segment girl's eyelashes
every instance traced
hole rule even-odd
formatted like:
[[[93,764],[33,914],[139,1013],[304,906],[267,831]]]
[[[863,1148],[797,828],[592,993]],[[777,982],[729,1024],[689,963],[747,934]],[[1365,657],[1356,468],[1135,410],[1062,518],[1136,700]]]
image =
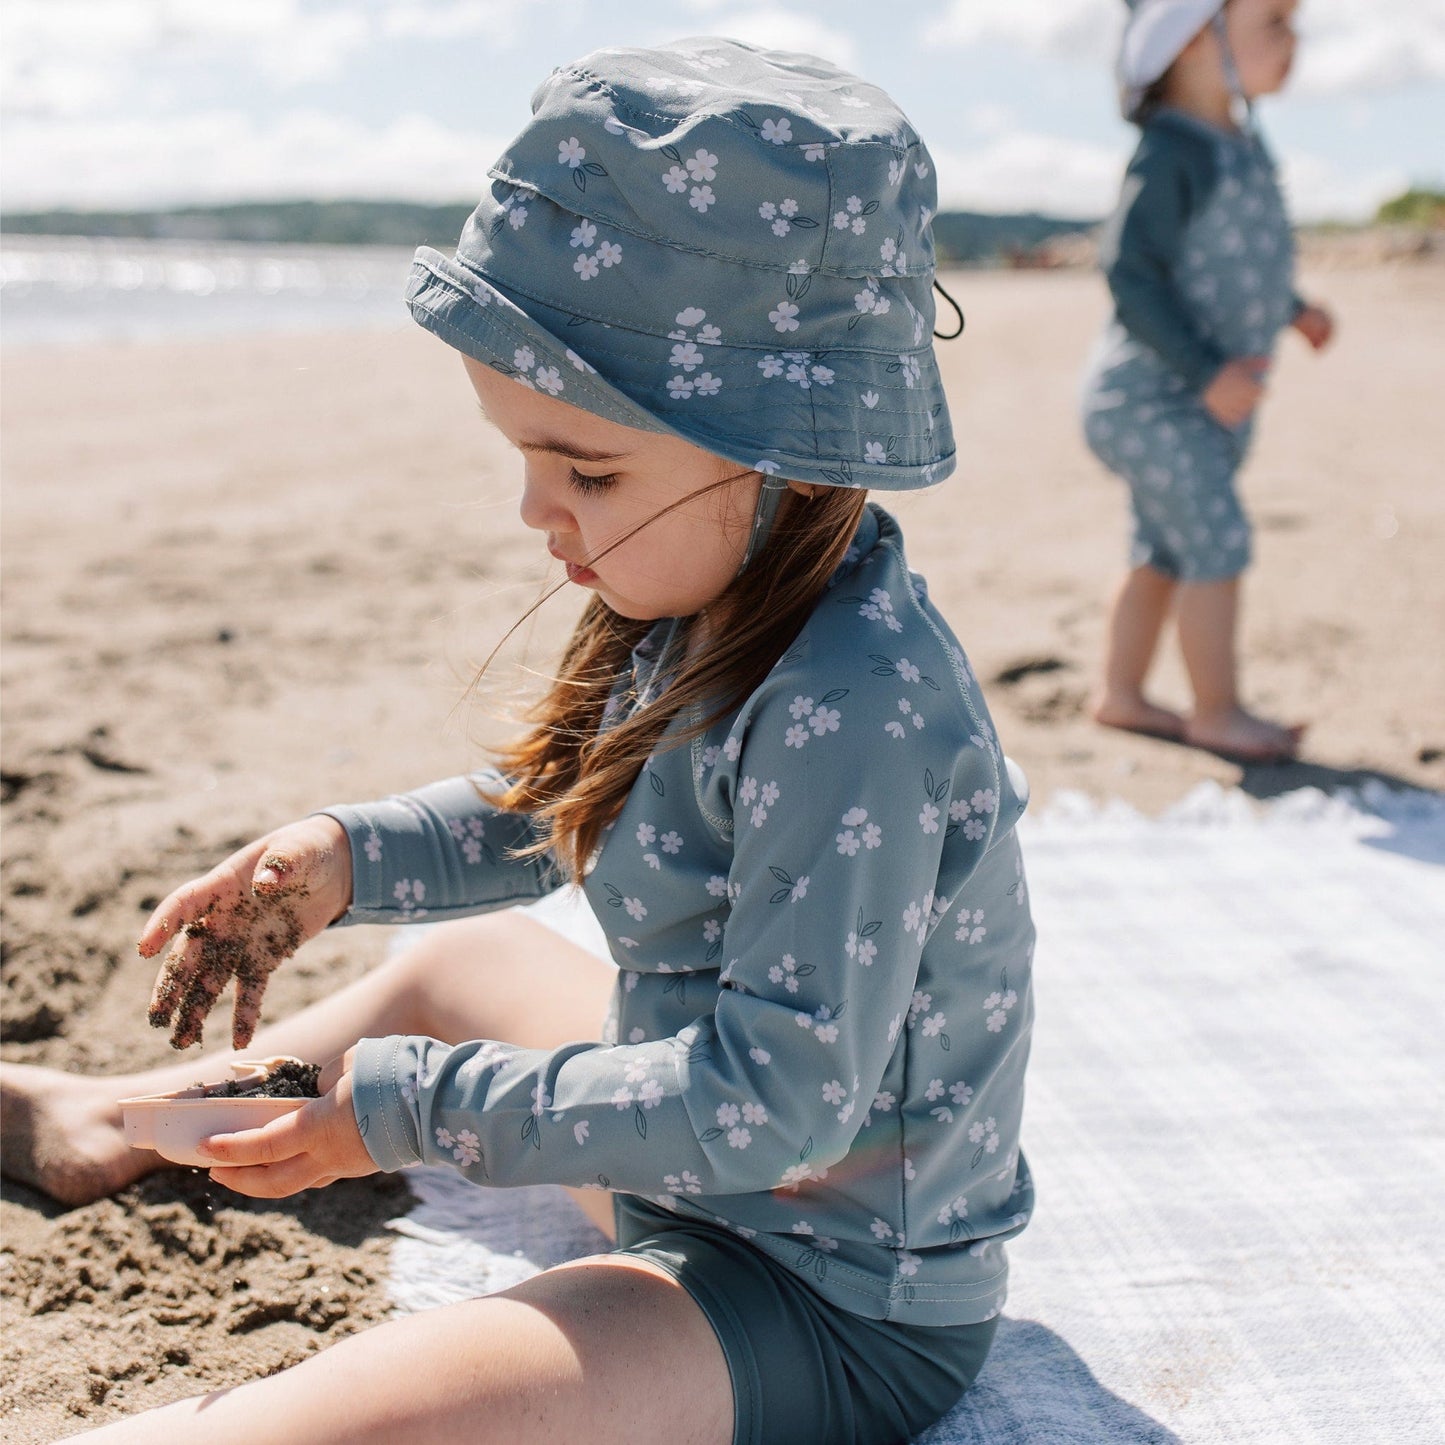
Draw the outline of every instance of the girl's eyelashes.
[[[574,467],[569,469],[569,484],[580,493],[587,494],[604,491],[615,485],[618,479],[617,474],[606,474],[595,476],[580,473]]]

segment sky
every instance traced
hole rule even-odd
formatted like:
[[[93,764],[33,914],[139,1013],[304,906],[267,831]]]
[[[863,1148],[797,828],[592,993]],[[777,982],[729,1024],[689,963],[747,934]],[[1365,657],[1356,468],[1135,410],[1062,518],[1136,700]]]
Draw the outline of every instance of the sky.
[[[531,91],[552,67],[604,45],[649,44],[686,35],[724,34],[762,45],[813,52],[862,74],[894,95],[935,154],[942,207],[1098,217],[1111,207],[1135,132],[1118,118],[1110,67],[1125,9],[1123,0],[835,0],[825,4],[791,0],[3,0],[0,16],[0,205],[10,211],[55,207],[118,208],[303,197],[381,197],[456,202],[480,192],[486,169],[526,118]],[[1445,0],[1304,0],[1298,17],[1303,43],[1289,90],[1259,108],[1298,219],[1359,219],[1411,183],[1445,185]]]

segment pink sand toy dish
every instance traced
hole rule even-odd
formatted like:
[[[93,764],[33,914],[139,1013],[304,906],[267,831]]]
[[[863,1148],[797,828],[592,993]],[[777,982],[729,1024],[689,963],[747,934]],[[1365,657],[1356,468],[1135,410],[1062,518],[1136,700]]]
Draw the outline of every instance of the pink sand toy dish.
[[[196,1084],[170,1093],[121,1099],[124,1137],[132,1147],[150,1149],[176,1164],[208,1167],[218,1161],[201,1155],[197,1149],[199,1142],[210,1135],[256,1128],[300,1108],[310,1100],[302,1097],[247,1096],[231,1097],[214,1094],[226,1084]],[[260,1084],[278,1065],[296,1061],[279,1058],[236,1061],[231,1066],[235,1083]]]

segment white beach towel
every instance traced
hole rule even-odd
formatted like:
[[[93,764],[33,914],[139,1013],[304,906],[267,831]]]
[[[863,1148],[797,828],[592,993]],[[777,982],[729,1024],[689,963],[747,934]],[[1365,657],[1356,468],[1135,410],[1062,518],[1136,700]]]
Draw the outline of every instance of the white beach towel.
[[[1161,819],[1065,797],[1022,827],[1040,943],[1035,967],[1039,1009],[1024,1135],[1040,1200],[1035,1221],[1012,1248],[1012,1294],[991,1356],[974,1390],[917,1445],[1093,1445],[1097,1442],[1420,1442],[1445,1440],[1445,1289],[1441,1221],[1445,1190],[1445,799],[1423,793],[1291,794],[1262,806],[1206,785]],[[604,1244],[559,1190],[479,1191],[444,1169],[408,1172],[419,1203],[395,1228],[392,1291],[401,1310],[485,1293]],[[575,937],[596,939],[590,918],[552,908],[551,920]]]

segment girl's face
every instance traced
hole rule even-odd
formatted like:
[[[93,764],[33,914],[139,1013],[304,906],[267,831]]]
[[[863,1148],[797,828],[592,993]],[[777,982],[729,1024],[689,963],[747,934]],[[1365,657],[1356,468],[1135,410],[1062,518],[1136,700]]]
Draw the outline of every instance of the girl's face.
[[[1299,0],[1231,0],[1225,12],[1228,38],[1244,93],[1251,98],[1277,92],[1284,86],[1292,67],[1297,41],[1293,23]]]
[[[762,478],[676,437],[625,427],[532,389],[466,356],[462,359],[487,419],[524,455],[525,481],[520,512],[524,524],[545,534],[548,551],[566,566],[571,581],[591,589],[618,614],[640,620],[695,614],[717,598],[738,573],[745,553]]]

